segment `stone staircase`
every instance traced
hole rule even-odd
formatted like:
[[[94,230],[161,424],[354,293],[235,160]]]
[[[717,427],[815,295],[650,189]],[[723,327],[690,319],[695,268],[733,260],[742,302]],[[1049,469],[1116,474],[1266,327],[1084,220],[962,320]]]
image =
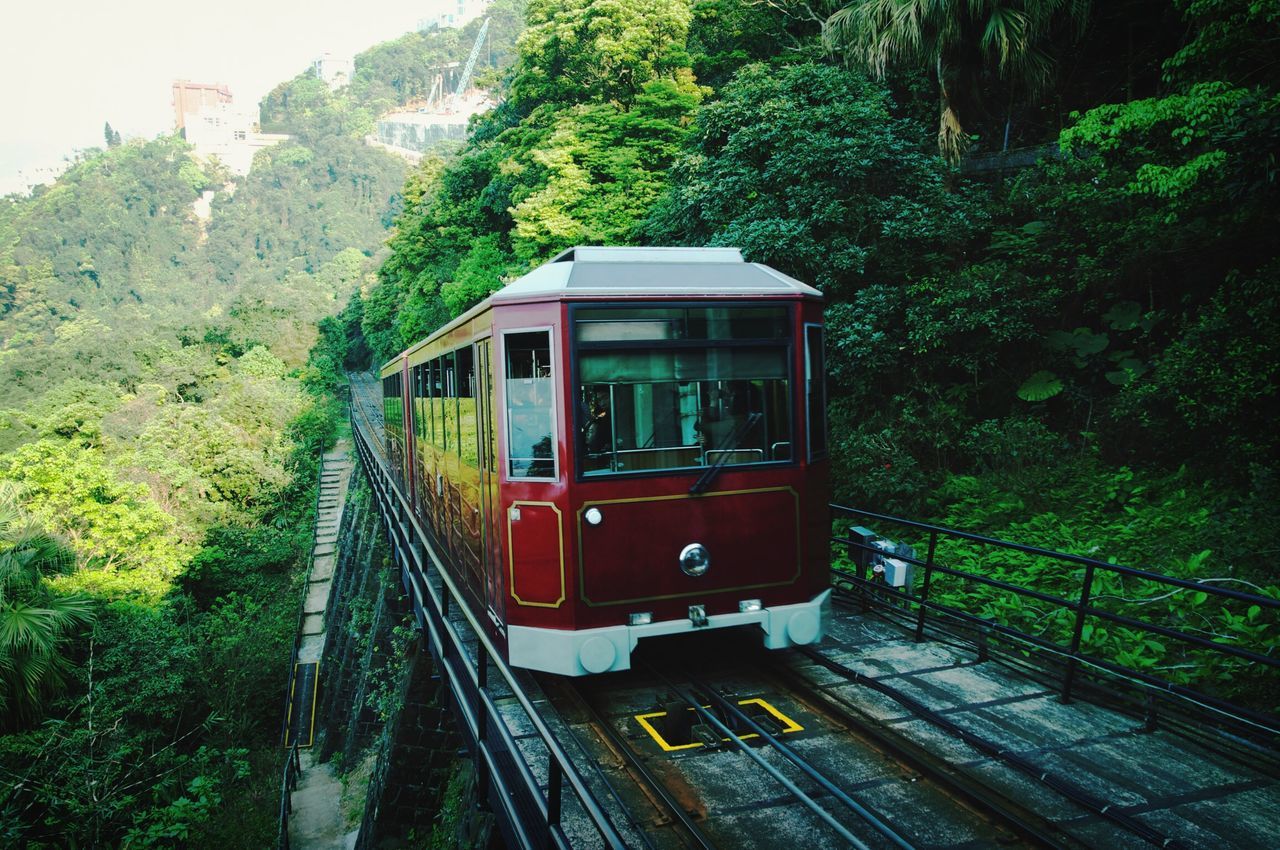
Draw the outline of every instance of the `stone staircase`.
[[[344,439],[332,451],[324,456],[321,470],[317,517],[315,522],[311,571],[308,583],[303,625],[303,639],[299,653],[299,662],[319,661],[324,647],[325,616],[337,555],[337,542],[347,487],[353,467],[349,446]]]
[[[319,662],[323,654],[326,637],[326,613],[337,556],[338,537],[348,485],[354,465],[348,440],[340,440],[335,449],[323,457],[320,478],[320,490],[314,532],[312,563],[307,590],[298,663]],[[316,761],[314,748],[300,750],[301,768],[297,787],[291,794],[292,813],[289,818],[289,847],[293,850],[341,850],[354,847],[359,825],[349,830],[344,822],[340,802],[343,787],[329,764]]]

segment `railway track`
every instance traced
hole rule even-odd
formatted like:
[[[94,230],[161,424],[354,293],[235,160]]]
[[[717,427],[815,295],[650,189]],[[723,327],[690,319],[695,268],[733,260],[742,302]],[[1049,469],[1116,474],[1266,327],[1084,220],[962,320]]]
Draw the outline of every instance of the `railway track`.
[[[792,680],[783,661],[727,636],[716,636],[731,655],[713,652],[715,660],[699,665],[689,662],[706,651],[685,652],[688,642],[671,641],[664,651],[650,652],[633,672],[583,681],[537,675],[537,682],[587,760],[592,761],[630,814],[634,826],[656,848],[773,848],[794,845],[894,848],[1005,846],[1074,847],[1082,846],[1046,822],[991,793],[967,787],[932,757],[868,732],[865,724],[843,707]],[[744,659],[726,664],[724,657]]]

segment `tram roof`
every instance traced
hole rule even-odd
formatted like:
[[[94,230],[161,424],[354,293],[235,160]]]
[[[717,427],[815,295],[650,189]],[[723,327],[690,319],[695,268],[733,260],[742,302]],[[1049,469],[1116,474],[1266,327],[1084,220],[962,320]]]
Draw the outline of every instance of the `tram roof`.
[[[762,264],[745,262],[739,248],[641,247],[576,247],[567,250],[493,294],[489,300],[494,303],[538,297],[616,296],[788,295],[793,294],[821,297],[821,291]]]

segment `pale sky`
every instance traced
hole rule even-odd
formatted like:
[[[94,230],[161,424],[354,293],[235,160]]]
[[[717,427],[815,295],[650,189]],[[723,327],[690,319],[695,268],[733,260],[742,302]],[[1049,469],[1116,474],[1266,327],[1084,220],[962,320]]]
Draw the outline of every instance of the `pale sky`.
[[[294,77],[323,52],[351,55],[415,28],[419,21],[457,3],[446,0],[215,0],[203,3],[181,3],[170,0],[10,0],[0,12],[0,195],[19,189],[18,171],[59,163],[78,149],[104,145],[103,126],[107,121],[125,137],[153,138],[173,127],[171,83],[176,79],[229,84],[236,104],[253,105],[277,83]]]

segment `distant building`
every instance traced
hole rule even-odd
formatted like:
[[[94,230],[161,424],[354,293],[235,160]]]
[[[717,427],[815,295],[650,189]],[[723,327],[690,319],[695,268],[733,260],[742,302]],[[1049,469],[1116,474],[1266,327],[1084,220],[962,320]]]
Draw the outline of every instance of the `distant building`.
[[[424,108],[411,112],[397,112],[386,115],[377,122],[376,134],[366,138],[366,143],[388,149],[415,162],[424,153],[441,149],[450,143],[464,141],[471,116],[489,111],[494,105],[485,92],[474,92],[459,102],[453,103],[448,111],[430,112]]]
[[[417,27],[419,32],[425,32],[435,29],[460,28],[483,14],[490,4],[490,0],[437,0],[427,4],[431,9],[432,13],[426,17],[420,19]]]
[[[219,83],[215,84],[197,83],[185,80],[173,81],[172,87],[176,129],[182,130],[186,126],[187,116],[224,104],[231,104],[233,99],[231,92],[225,84]]]
[[[327,52],[313,61],[313,69],[316,77],[324,81],[332,91],[350,83],[354,74],[354,62],[351,56],[342,56]]]
[[[187,140],[201,157],[216,157],[234,173],[240,175],[248,174],[257,151],[291,138],[282,134],[264,134],[257,131],[256,109],[237,106],[231,103],[222,103],[188,116],[184,134]]]

